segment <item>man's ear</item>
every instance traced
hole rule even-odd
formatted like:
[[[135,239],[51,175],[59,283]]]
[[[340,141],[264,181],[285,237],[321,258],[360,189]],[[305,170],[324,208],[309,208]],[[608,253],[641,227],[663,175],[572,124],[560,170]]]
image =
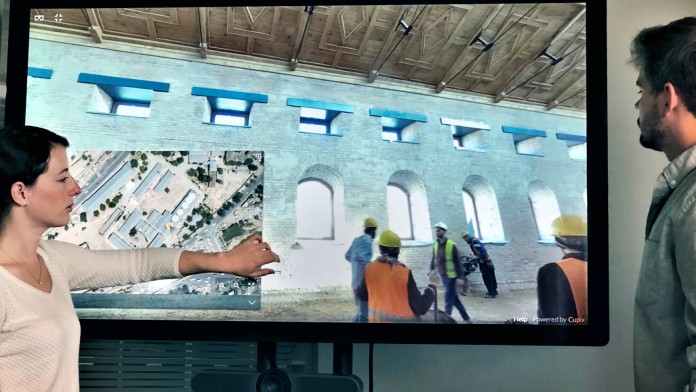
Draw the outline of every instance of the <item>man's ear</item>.
[[[673,84],[668,82],[664,84],[663,90],[665,103],[665,112],[671,112],[680,104],[681,100]]]
[[[28,201],[26,196],[27,188],[24,183],[18,181],[11,185],[11,195],[14,202],[18,205],[22,206],[26,205]]]

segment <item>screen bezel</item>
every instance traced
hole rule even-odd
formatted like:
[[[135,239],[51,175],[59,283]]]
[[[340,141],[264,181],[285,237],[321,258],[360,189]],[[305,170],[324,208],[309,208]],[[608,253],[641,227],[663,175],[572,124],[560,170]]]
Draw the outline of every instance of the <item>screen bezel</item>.
[[[82,337],[88,339],[224,340],[257,341],[371,343],[466,344],[599,346],[607,344],[609,340],[608,240],[607,113],[606,3],[602,2],[586,2],[587,34],[592,49],[587,51],[587,177],[589,249],[587,254],[590,259],[605,260],[588,268],[588,305],[592,321],[584,325],[475,324],[466,326],[442,324],[364,324],[313,322],[201,321],[81,319]],[[26,111],[26,87],[28,60],[30,10],[36,8],[92,8],[97,4],[84,0],[63,0],[59,2],[44,0],[28,0],[24,2],[11,2],[10,11],[6,111],[5,120],[7,124],[24,124]],[[98,3],[99,8],[118,7],[141,7],[230,6],[219,0],[207,0],[203,3],[186,0],[137,0],[115,1],[109,0]],[[297,1],[264,2],[238,2],[234,6],[255,5],[305,5]],[[407,4],[411,1],[364,1],[363,4]],[[323,1],[327,5],[344,4],[340,2]],[[522,1],[508,1],[505,3],[529,3]],[[487,1],[476,1],[476,3],[498,3]],[[548,1],[562,3],[571,1]]]

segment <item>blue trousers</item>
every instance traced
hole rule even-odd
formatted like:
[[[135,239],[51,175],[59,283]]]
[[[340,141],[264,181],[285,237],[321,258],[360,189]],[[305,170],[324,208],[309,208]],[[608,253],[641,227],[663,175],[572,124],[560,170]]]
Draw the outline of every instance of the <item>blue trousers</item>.
[[[441,275],[442,281],[445,287],[445,312],[449,315],[451,315],[453,306],[457,308],[463,320],[469,320],[470,318],[463,304],[460,300],[456,291],[456,278],[450,278],[445,275]]]
[[[358,298],[357,291],[358,290],[354,290],[354,295],[355,303],[358,308],[358,310],[352,321],[355,322],[359,322],[364,323],[368,322],[368,301],[362,301]]]

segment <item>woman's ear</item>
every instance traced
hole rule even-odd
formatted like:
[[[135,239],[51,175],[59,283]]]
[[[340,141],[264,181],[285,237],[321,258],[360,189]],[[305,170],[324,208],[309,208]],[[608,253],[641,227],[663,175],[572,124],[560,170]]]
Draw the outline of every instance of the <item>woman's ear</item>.
[[[28,201],[26,196],[27,186],[23,183],[18,181],[11,185],[11,195],[14,202],[18,205],[22,206],[26,205]]]

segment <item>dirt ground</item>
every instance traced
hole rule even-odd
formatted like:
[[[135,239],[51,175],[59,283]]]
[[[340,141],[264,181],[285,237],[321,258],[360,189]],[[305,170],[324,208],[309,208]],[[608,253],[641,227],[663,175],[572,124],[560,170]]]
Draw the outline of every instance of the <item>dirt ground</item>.
[[[306,293],[264,293],[261,299],[261,311],[212,311],[190,310],[165,310],[77,309],[81,318],[147,319],[212,320],[277,321],[304,322],[350,322],[355,312],[355,306],[351,291],[346,289],[338,289]],[[502,323],[515,317],[531,320],[536,313],[536,294],[534,289],[506,291],[501,287],[497,298],[493,299],[484,298],[485,291],[473,291],[465,295],[460,295],[461,300],[474,323]],[[438,290],[438,309],[444,308],[444,290]],[[458,322],[463,321],[455,309],[452,316]]]
[[[337,321],[350,322],[355,312],[355,307],[351,292],[346,291],[339,293],[331,293],[325,292],[278,298],[274,295],[265,295],[262,299],[262,309],[259,316],[266,320],[301,321]],[[537,310],[536,293],[535,289],[507,291],[501,291],[497,298],[491,299],[484,297],[486,291],[473,291],[459,297],[474,323],[499,323],[516,318],[526,318],[531,321]],[[444,290],[438,290],[438,309],[444,309]],[[460,323],[463,319],[455,309],[451,316]]]

